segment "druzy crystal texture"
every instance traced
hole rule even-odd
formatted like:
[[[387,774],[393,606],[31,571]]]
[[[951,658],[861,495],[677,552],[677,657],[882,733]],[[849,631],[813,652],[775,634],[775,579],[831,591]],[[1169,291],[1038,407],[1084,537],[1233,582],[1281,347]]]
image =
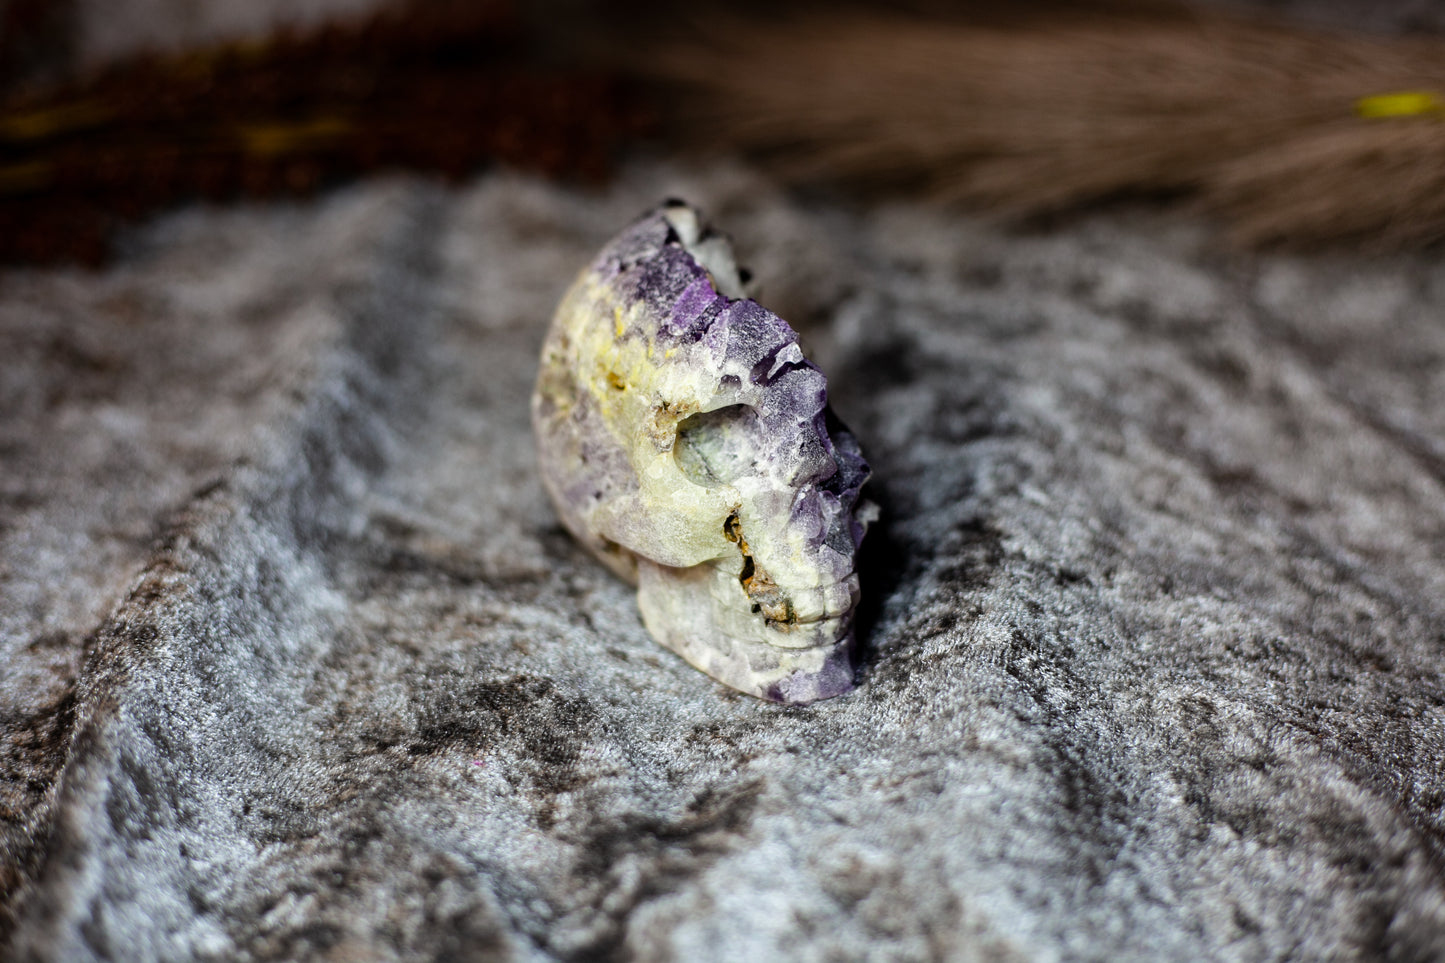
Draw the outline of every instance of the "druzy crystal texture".
[[[727,237],[705,226],[696,209],[671,200],[638,220],[607,244],[562,298],[543,348],[532,411],[542,478],[566,528],[605,564],[636,585],[644,624],[656,640],[723,684],[765,699],[799,704],[840,694],[854,687],[854,612],[860,594],[854,559],[873,509],[858,493],[870,473],[856,440],[830,413],[823,372],[804,358],[790,325],[748,298]]]

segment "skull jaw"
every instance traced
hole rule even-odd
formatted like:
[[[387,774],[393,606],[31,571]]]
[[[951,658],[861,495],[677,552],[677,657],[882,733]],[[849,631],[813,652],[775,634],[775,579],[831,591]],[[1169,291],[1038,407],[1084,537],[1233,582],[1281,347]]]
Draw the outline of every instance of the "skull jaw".
[[[679,570],[638,558],[638,603],[646,628],[657,641],[722,684],[760,699],[791,704],[803,704],[843,694],[854,689],[853,631],[850,617],[824,619],[787,627],[785,646],[727,633],[720,627],[748,617],[766,631],[762,618],[748,611],[738,612],[729,590],[736,588],[736,576],[710,563]]]

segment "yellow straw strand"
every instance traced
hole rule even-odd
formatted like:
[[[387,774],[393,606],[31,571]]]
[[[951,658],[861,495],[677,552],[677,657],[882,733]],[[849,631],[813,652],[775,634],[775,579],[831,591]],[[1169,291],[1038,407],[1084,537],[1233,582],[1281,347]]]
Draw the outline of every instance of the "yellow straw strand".
[[[238,131],[248,153],[261,156],[275,156],[298,151],[322,147],[352,132],[354,128],[350,122],[333,118],[323,118],[297,123],[281,123],[243,126]]]
[[[103,105],[93,101],[84,101],[37,110],[0,114],[0,140],[16,141],[20,142],[42,140],[54,136],[97,125],[109,119],[112,112]]]
[[[1433,92],[1425,91],[1400,91],[1364,97],[1355,102],[1355,111],[1361,118],[1373,119],[1424,116],[1445,116],[1445,101]]]

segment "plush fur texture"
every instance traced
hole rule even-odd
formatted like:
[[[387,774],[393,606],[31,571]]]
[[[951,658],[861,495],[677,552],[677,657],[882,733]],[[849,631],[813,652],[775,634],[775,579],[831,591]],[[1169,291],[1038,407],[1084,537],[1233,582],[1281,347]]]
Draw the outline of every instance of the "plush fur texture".
[[[0,785],[5,959],[1437,959],[1445,949],[1445,436],[1441,267],[1432,259],[1219,258],[1198,226],[1125,211],[1040,234],[1009,232],[919,206],[800,205],[745,170],[633,167],[602,196],[495,174],[456,194],[407,183],[369,185],[306,206],[179,214],[136,238],[114,270],[0,276],[0,341],[6,353],[0,516]],[[569,278],[617,227],[670,193],[690,198],[730,226],[769,303],[795,319],[876,468],[870,494],[885,510],[863,553],[865,667],[856,693],[806,708],[781,708],[728,692],[657,646],[639,623],[630,591],[562,533],[535,476],[526,405],[547,316]]]

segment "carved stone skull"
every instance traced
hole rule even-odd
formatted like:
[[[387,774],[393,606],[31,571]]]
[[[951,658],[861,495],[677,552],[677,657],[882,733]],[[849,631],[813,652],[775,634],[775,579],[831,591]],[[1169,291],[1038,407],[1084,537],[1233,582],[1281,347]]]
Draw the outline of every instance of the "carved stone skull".
[[[655,639],[722,683],[758,697],[803,703],[845,692],[853,686],[852,623],[859,592],[854,560],[873,506],[858,506],[858,491],[870,473],[854,438],[830,415],[823,374],[804,358],[788,324],[747,298],[727,238],[704,226],[695,209],[672,200],[620,233],[576,280],[557,310],[543,350],[532,410],[542,477],[567,529],[605,563],[636,585],[643,620]]]

